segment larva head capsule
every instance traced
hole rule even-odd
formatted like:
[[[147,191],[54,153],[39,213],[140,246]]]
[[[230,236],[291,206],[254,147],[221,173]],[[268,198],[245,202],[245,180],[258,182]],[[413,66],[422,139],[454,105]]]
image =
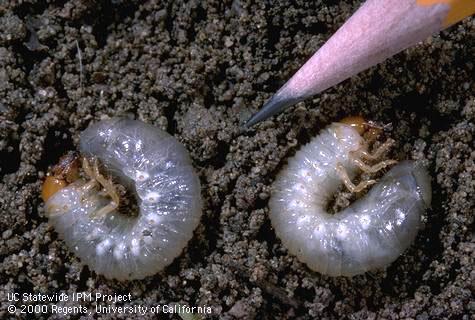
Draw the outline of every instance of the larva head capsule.
[[[69,153],[61,157],[57,165],[52,168],[48,174],[42,186],[41,194],[42,198],[45,202],[53,195],[57,192],[65,187],[69,184],[78,179],[79,175],[79,159],[78,155],[74,152],[69,152]]]
[[[350,126],[354,128],[361,136],[366,135],[367,140],[372,141],[381,134],[382,129],[367,121],[361,116],[348,116],[339,121],[339,122]]]

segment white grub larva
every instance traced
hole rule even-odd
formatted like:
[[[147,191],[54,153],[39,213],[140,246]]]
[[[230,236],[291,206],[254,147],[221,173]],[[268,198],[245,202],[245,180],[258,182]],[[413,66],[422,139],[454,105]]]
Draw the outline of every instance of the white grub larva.
[[[353,117],[344,122],[331,124],[318,136],[296,153],[276,179],[269,205],[271,222],[277,234],[287,249],[311,269],[330,276],[353,276],[371,270],[384,267],[394,261],[413,242],[419,227],[421,214],[430,205],[431,197],[430,178],[426,170],[412,161],[403,161],[395,166],[380,179],[366,195],[336,214],[330,214],[325,210],[332,196],[343,183],[352,191],[358,192],[375,183],[375,180],[363,181],[356,186],[350,181],[358,171],[375,172],[393,163],[391,159],[368,167],[362,160],[377,160],[390,145],[390,140],[372,154],[367,151],[367,143],[362,136],[365,127],[363,118]]]
[[[157,128],[139,121],[114,118],[96,123],[85,130],[80,136],[80,147],[86,179],[75,179],[65,182],[66,168],[72,167],[72,161],[61,160],[53,171],[53,177],[46,181],[43,187],[43,195],[46,201],[45,208],[50,223],[73,252],[96,273],[119,280],[141,279],[156,273],[172,262],[181,252],[191,238],[200,220],[202,209],[199,180],[191,164],[191,160],[185,148],[173,137]],[[135,196],[140,211],[134,215],[118,211],[120,198],[113,184],[100,173],[96,163],[92,165],[88,159],[99,159],[106,172]],[[54,180],[64,182],[59,188]]]

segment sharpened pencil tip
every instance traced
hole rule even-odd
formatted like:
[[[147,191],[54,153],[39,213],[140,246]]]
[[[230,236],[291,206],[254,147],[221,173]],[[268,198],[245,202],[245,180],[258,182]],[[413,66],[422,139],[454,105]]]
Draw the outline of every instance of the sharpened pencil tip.
[[[302,100],[302,99],[291,97],[284,97],[277,93],[270,98],[259,111],[250,118],[244,125],[245,128],[250,128],[256,124],[269,118],[274,115],[279,113],[288,107],[293,105]]]

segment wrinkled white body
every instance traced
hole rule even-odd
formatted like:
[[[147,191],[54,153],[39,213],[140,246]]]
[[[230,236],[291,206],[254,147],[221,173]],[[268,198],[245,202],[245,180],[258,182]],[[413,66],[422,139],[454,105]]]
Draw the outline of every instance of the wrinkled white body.
[[[289,251],[315,271],[332,276],[351,276],[363,273],[369,270],[386,266],[393,261],[411,244],[417,233],[420,222],[420,215],[430,203],[431,194],[429,177],[424,169],[409,161],[402,162],[389,171],[369,192],[365,197],[357,201],[347,208],[333,215],[326,213],[326,207],[331,197],[342,183],[336,171],[337,163],[341,163],[347,170],[350,176],[354,176],[356,169],[350,160],[349,153],[362,147],[363,140],[356,130],[346,124],[334,123],[300,150],[289,162],[287,167],[280,173],[273,187],[273,193],[269,203],[271,220],[277,234]]]
[[[49,217],[49,221],[71,250],[94,271],[107,277],[121,280],[140,279],[156,273],[172,262],[181,252],[191,238],[201,216],[201,201],[199,180],[191,165],[191,161],[184,147],[172,136],[154,127],[138,121],[121,119],[112,119],[97,123],[84,131],[81,136],[80,145],[81,152],[85,155],[99,158],[109,173],[135,195],[140,209],[137,216],[121,214],[117,211],[107,214],[104,218],[94,219],[90,216],[110,202],[110,198],[94,189],[89,191],[84,190],[85,180],[79,180],[53,195],[46,203],[46,211]]]

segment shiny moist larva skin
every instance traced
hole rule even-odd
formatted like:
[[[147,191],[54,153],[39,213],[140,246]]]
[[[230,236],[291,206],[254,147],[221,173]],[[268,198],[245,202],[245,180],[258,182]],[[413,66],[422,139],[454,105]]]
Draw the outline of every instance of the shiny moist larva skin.
[[[140,121],[116,118],[96,122],[82,133],[80,139],[80,151],[82,156],[99,159],[107,175],[127,188],[129,193],[135,197],[137,202],[138,212],[125,213],[115,210],[100,217],[93,216],[112,200],[97,188],[88,188],[86,179],[79,179],[56,193],[46,202],[45,208],[50,222],[69,248],[73,252],[96,273],[119,280],[141,279],[154,274],[166,267],[178,256],[191,238],[200,220],[202,209],[199,179],[192,166],[190,158],[185,148],[173,137],[167,133]]]
[[[430,177],[424,168],[412,161],[404,161],[396,165],[380,179],[365,196],[343,210],[333,215],[326,212],[326,206],[333,195],[343,183],[336,170],[337,163],[343,165],[350,177],[354,176],[358,169],[351,160],[351,152],[364,147],[364,141],[356,129],[343,123],[333,123],[309,143],[299,150],[277,177],[269,204],[271,222],[279,238],[288,250],[311,269],[326,275],[335,276],[352,276],[387,266],[408,248],[415,238],[419,228],[422,214],[430,204],[431,198]]]

